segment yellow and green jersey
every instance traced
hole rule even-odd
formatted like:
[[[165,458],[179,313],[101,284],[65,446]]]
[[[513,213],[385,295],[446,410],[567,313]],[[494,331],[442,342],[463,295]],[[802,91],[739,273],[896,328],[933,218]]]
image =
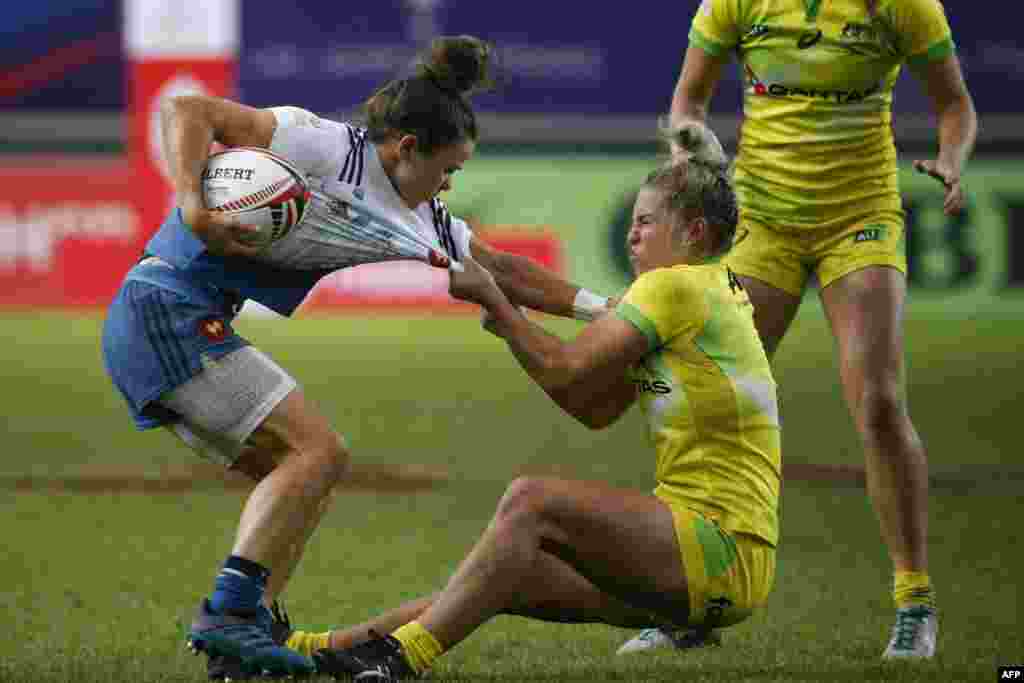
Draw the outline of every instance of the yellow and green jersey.
[[[723,264],[661,268],[642,274],[630,287],[615,311],[649,339],[649,351],[631,373],[656,451],[657,496],[669,503],[694,509],[729,531],[752,534],[775,546],[778,540],[778,501],[781,461],[780,432],[775,380],[753,322],[753,307],[739,282]]]
[[[717,57],[735,53],[745,74],[744,118],[734,180],[743,211],[788,225],[812,227],[819,222],[849,214],[901,209],[897,183],[896,152],[891,129],[892,91],[903,63],[923,63],[948,57],[954,50],[950,29],[940,0],[703,0],[691,26],[690,43]]]

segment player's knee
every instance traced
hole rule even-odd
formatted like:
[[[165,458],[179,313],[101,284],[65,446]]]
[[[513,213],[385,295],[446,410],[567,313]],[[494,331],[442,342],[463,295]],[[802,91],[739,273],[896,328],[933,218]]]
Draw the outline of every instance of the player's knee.
[[[861,396],[860,405],[859,425],[864,438],[869,441],[883,440],[901,431],[908,420],[906,404],[901,384],[894,378],[878,381],[866,382]]]
[[[544,479],[535,477],[518,477],[507,488],[498,506],[495,517],[495,521],[499,526],[533,524],[538,523],[548,497],[548,488]]]
[[[322,481],[333,483],[340,481],[347,472],[350,465],[350,453],[347,445],[343,437],[331,429],[320,435],[307,437],[301,444],[296,444],[293,448],[294,455],[299,464],[305,471],[307,477],[312,477]]]
[[[326,467],[329,471],[328,474],[334,480],[340,480],[348,471],[350,467],[351,457],[347,443],[343,436],[332,430],[325,440],[324,457]]]

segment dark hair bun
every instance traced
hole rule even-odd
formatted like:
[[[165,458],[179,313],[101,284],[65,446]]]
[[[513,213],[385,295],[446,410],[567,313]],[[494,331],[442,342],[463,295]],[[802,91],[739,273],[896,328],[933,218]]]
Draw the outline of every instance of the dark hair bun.
[[[442,37],[433,39],[427,59],[418,67],[421,73],[435,83],[441,89],[459,96],[477,90],[488,89],[493,83],[489,74],[491,58],[491,47],[483,41],[472,36],[463,35],[452,37]]]

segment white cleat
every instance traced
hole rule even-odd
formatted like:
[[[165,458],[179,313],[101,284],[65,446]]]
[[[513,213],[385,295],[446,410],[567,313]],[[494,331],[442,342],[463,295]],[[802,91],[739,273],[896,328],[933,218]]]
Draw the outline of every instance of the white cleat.
[[[883,655],[884,660],[901,659],[930,659],[935,655],[938,627],[937,614],[935,610],[925,606],[913,606],[898,609],[895,623],[890,641]]]
[[[626,642],[617,650],[616,654],[621,655],[664,648],[671,648],[680,650],[721,645],[721,636],[716,630],[707,630],[689,629],[672,632],[666,629],[656,628],[650,628],[642,631],[636,636]]]

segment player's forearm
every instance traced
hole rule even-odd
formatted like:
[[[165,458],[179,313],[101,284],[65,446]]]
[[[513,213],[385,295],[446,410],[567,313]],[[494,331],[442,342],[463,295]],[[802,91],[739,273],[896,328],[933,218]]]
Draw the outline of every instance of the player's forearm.
[[[971,155],[976,141],[978,124],[977,114],[970,96],[965,95],[949,103],[942,111],[938,112],[939,154],[939,161],[960,172]]]
[[[528,375],[546,391],[570,385],[575,379],[573,369],[565,353],[563,340],[533,323],[520,313],[517,307],[502,296],[501,300],[488,304],[486,308],[494,320],[494,327],[496,334],[505,339],[511,351]]]
[[[708,102],[693,96],[681,87],[677,87],[674,93],[670,111],[669,121],[671,125],[678,125],[688,121],[695,120],[704,123],[707,118]]]
[[[597,381],[590,379],[586,380],[585,385],[578,384],[552,389],[545,390],[549,397],[567,413],[589,428],[596,430],[605,428],[617,420],[635,400],[636,393],[631,382],[622,375],[615,377],[607,377]]]
[[[529,258],[504,252],[495,262],[491,271],[498,285],[513,304],[560,316],[591,320],[604,312],[607,299],[569,282]]]
[[[214,127],[204,114],[204,110],[198,98],[178,97],[169,100],[163,107],[161,113],[162,149],[180,205],[202,208],[201,174],[214,139]]]

